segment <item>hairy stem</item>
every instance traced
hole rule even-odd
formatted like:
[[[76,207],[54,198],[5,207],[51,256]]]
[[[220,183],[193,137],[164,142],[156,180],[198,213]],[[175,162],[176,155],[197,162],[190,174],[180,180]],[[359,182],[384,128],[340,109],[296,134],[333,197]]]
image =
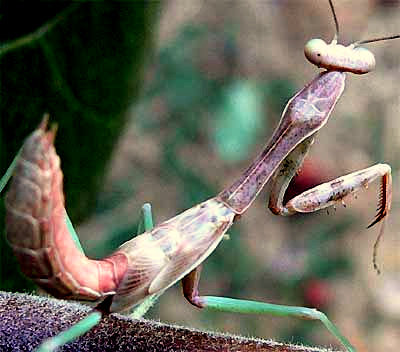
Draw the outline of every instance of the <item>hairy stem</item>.
[[[113,314],[102,319],[102,321],[88,333],[74,342],[62,347],[59,351],[184,351],[239,351],[248,352],[252,351],[277,352],[329,352],[325,349],[278,343],[271,340],[252,339],[195,330],[147,320],[134,320],[117,314]],[[54,299],[23,294],[0,292],[0,350],[26,351],[35,349],[45,338],[57,334],[86,316],[91,308],[75,303],[71,303]]]

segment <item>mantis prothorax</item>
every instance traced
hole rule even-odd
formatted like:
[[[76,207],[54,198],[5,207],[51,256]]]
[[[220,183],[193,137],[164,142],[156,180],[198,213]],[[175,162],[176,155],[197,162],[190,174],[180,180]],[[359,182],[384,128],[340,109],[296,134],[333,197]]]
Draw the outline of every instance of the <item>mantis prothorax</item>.
[[[307,58],[316,65],[326,69],[294,96],[287,105],[278,126],[263,151],[234,183],[216,196],[182,213],[125,243],[109,257],[98,261],[88,259],[76,246],[69,234],[71,230],[67,223],[62,188],[62,174],[59,166],[60,162],[53,145],[54,131],[47,131],[45,121],[24,143],[16,168],[14,178],[6,198],[7,216],[7,237],[21,264],[23,271],[38,284],[56,297],[86,300],[101,300],[91,317],[88,326],[75,326],[63,336],[59,335],[46,342],[40,350],[50,350],[82,334],[99,320],[102,314],[126,310],[145,301],[149,297],[156,297],[178,281],[182,280],[183,292],[188,301],[199,308],[254,314],[268,314],[318,320],[350,351],[356,350],[324,313],[311,308],[278,305],[261,302],[200,295],[198,287],[202,262],[212,253],[234,221],[246,211],[267,182],[272,181],[269,207],[273,213],[283,215],[311,212],[328,207],[342,201],[348,195],[358,191],[377,178],[381,179],[381,193],[376,217],[371,225],[382,222],[378,239],[382,236],[384,221],[390,210],[392,193],[391,170],[388,164],[378,164],[336,179],[311,189],[283,204],[283,197],[291,179],[301,165],[314,139],[316,132],[325,125],[344,89],[346,72],[366,73],[374,67],[373,55],[368,51],[354,48],[361,42],[345,47],[337,45],[338,25],[332,4],[329,0],[336,24],[336,34],[331,44],[326,45],[315,39],[306,44],[305,51]],[[365,57],[366,65],[358,65]],[[394,36],[382,39],[393,39],[400,36]]]

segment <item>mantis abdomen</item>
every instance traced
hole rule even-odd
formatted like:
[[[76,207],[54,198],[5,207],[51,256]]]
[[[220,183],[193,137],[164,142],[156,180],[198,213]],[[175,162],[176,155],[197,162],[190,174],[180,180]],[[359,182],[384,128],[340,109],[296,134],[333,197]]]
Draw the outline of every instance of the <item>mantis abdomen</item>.
[[[116,288],[126,268],[127,258],[122,252],[100,261],[88,259],[77,247],[70,234],[65,219],[64,199],[62,185],[63,176],[60,167],[60,159],[57,155],[53,143],[55,134],[55,130],[46,131],[46,119],[39,128],[24,143],[9,191],[6,197],[6,233],[7,239],[19,261],[22,272],[47,291],[56,297],[71,298],[82,300],[96,300],[104,296],[115,293]]]

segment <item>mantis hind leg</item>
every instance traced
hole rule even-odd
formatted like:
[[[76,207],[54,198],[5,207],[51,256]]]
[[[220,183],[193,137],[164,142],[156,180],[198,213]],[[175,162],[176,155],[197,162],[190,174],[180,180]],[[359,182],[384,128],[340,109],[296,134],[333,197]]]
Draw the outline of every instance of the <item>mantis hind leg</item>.
[[[164,292],[164,291],[157,293],[152,295],[146,298],[143,302],[136,306],[130,316],[133,319],[137,319],[143,317],[151,307],[155,304],[158,299]],[[138,228],[138,235],[144,232],[151,231],[154,226],[153,218],[150,204],[147,203],[142,206],[142,218]]]
[[[0,182],[0,195],[3,190],[12,176],[15,168],[19,159],[21,152],[21,150],[19,150],[8,168],[3,176],[1,177]]]
[[[90,330],[100,322],[102,315],[99,311],[93,311],[83,319],[72,326],[68,329],[55,336],[48,339],[43,342],[36,350],[36,352],[50,352],[54,351],[58,348],[68,343],[73,341],[84,334]]]
[[[245,300],[213,296],[200,296],[198,288],[201,267],[198,267],[182,279],[183,291],[184,295],[189,302],[199,308],[217,311],[250,314],[265,314],[277,316],[293,317],[297,318],[320,321],[346,348],[348,352],[355,352],[355,349],[344,335],[341,334],[339,330],[328,318],[325,314],[315,309],[297,306],[288,306],[256,301]]]

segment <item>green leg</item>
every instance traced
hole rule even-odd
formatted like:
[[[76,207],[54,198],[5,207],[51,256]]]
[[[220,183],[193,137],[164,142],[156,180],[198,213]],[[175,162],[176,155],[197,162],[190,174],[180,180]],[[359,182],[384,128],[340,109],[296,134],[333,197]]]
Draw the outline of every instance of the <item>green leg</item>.
[[[147,312],[155,303],[162,294],[163,292],[158,293],[148,297],[141,303],[137,306],[134,309],[130,316],[133,319],[137,319],[143,317]],[[149,203],[145,203],[142,207],[142,218],[139,224],[138,229],[138,235],[144,232],[150,231],[154,228],[151,206]]]
[[[82,320],[63,332],[46,340],[37,348],[36,352],[50,352],[55,350],[55,349],[75,340],[87,332],[99,323],[103,314],[95,309]],[[142,206],[141,215],[141,220],[138,229],[138,234],[142,233],[142,227],[146,231],[153,229],[153,222],[151,206],[148,202]],[[153,295],[139,305],[133,313],[134,317],[142,317],[147,311],[155,302],[159,295]],[[77,245],[81,248],[78,237],[67,214],[66,215],[66,220],[72,237],[77,241]]]
[[[128,316],[133,319],[138,319],[143,317],[152,306],[156,303],[158,299],[164,292],[165,291],[160,292],[147,297],[144,301],[134,308],[133,312]]]
[[[150,203],[146,203],[142,206],[141,213],[141,219],[138,226],[137,235],[139,235],[143,233],[144,232],[150,231],[152,230],[154,226],[153,221],[153,217],[152,213],[151,204]]]
[[[87,332],[99,323],[101,319],[102,315],[99,311],[92,311],[89,315],[65,331],[47,340],[40,345],[36,350],[38,352],[48,352],[55,351],[55,349],[75,340],[80,336]]]
[[[67,225],[70,235],[73,239],[75,243],[75,244],[82,253],[85,253],[81,244],[78,236],[68,215],[66,211],[65,212],[65,221]]]
[[[355,352],[355,349],[347,339],[341,334],[339,330],[328,318],[325,314],[315,309],[303,307],[280,305],[255,301],[243,300],[223,297],[209,296],[200,296],[198,290],[198,285],[201,271],[201,267],[198,267],[185,277],[182,281],[184,295],[192,304],[198,307],[210,310],[228,312],[250,314],[268,314],[278,316],[293,317],[312,320],[318,320],[323,323],[328,330],[345,346],[348,352]]]
[[[14,158],[12,162],[8,168],[6,172],[0,180],[0,194],[4,188],[5,187],[12,176],[20,155],[21,151],[21,149],[20,149],[17,154]]]

